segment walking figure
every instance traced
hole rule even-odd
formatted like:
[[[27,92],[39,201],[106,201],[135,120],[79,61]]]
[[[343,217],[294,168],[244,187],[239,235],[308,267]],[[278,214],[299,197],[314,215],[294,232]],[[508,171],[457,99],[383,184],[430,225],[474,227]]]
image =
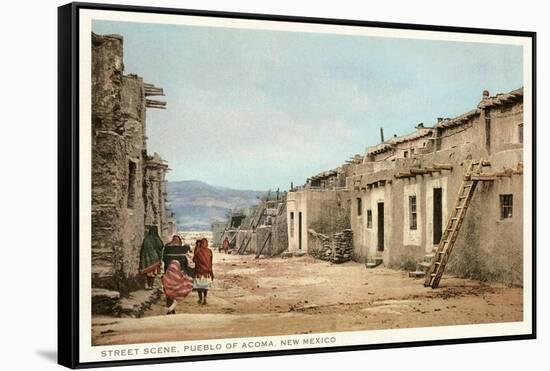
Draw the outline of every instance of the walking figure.
[[[223,251],[227,254],[228,251],[230,247],[230,243],[228,238],[227,235],[223,241],[222,248],[223,246]]]
[[[139,273],[145,277],[145,289],[152,290],[155,278],[159,272],[161,267],[161,260],[163,247],[163,243],[159,235],[157,226],[149,226],[148,231],[144,238],[140,253]]]
[[[208,241],[206,238],[202,238],[196,248],[195,248],[193,260],[195,264],[195,273],[193,281],[193,288],[198,291],[198,303],[202,305],[206,305],[207,294],[209,289],[211,288],[214,277],[212,266],[213,256],[212,250],[208,246]]]
[[[183,242],[179,235],[174,235],[171,242],[166,245],[164,249],[163,258],[165,272],[162,280],[164,291],[166,298],[166,314],[176,314],[175,310],[177,303],[177,299],[185,298],[193,288],[192,282],[193,270],[189,265],[189,256],[187,255],[190,250],[189,245],[183,245]]]

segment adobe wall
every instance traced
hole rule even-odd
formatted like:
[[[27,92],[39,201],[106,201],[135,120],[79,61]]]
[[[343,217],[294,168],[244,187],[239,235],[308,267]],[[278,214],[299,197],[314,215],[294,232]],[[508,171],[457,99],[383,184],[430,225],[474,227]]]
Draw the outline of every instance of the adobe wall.
[[[490,152],[495,153],[502,151],[522,148],[522,144],[520,132],[520,125],[523,126],[523,103],[521,102],[515,104],[510,104],[486,109],[488,117],[490,117]]]
[[[287,215],[286,210],[282,210],[282,212],[275,218],[272,226],[272,230],[271,245],[269,250],[267,254],[270,256],[274,256],[278,255],[284,251],[288,249],[289,241],[288,236],[287,219]]]
[[[251,213],[243,222],[236,233],[235,251],[239,251],[242,254],[256,254],[260,253],[264,256],[276,256],[288,249],[288,236],[287,225],[286,202],[282,201],[276,204],[276,207],[265,209],[263,204],[256,206]],[[261,211],[265,214],[259,217],[259,225],[254,228],[250,224],[255,223]]]
[[[213,241],[212,246],[216,248],[220,247],[223,240],[222,236],[227,224],[226,222],[214,222],[216,223],[212,223],[211,229],[212,227]]]

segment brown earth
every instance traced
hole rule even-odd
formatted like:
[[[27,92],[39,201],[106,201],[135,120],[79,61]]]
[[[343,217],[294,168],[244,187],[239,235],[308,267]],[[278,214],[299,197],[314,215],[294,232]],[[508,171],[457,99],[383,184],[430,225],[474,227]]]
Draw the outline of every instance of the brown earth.
[[[93,345],[124,344],[277,335],[450,325],[522,321],[523,316],[522,289],[445,276],[438,289],[425,288],[422,280],[409,278],[407,272],[384,268],[366,269],[363,264],[352,262],[336,265],[308,257],[256,259],[252,256],[227,255],[215,253],[215,286],[209,293],[207,306],[198,306],[196,292],[179,302],[176,315],[164,315],[164,300],[159,301],[141,318],[94,317],[92,321]]]

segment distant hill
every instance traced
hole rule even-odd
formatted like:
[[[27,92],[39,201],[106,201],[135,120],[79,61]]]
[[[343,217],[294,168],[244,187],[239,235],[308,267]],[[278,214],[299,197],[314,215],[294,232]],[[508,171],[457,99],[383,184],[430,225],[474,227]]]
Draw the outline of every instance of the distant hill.
[[[229,211],[235,208],[247,208],[257,203],[260,196],[265,193],[264,191],[242,190],[213,186],[203,182],[194,180],[188,181],[167,182],[168,205],[177,217],[178,230],[183,231],[201,231],[210,230],[212,222],[216,221],[225,220]]]

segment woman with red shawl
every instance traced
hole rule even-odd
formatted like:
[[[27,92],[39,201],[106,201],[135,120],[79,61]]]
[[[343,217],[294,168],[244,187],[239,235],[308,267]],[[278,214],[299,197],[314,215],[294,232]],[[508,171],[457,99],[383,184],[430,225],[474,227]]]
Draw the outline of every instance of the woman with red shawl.
[[[193,282],[193,288],[197,290],[199,298],[198,303],[202,305],[206,305],[206,300],[208,291],[212,286],[212,282],[214,278],[212,267],[213,254],[211,249],[208,248],[208,241],[206,238],[202,238],[195,249],[194,254],[193,261],[195,264],[195,272]]]

